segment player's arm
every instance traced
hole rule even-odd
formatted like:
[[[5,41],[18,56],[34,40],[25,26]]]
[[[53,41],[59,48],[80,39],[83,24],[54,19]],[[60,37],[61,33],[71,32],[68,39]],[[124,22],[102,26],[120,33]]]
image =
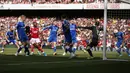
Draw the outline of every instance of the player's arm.
[[[18,22],[15,27],[16,27],[16,36],[17,40],[19,40],[18,33],[18,29],[20,26],[20,22]]]
[[[99,27],[99,31],[103,31],[103,27],[101,27],[100,29]]]
[[[13,32],[15,33],[15,37],[18,41],[19,40],[17,30]]]
[[[16,25],[16,29],[18,29],[20,27],[20,23],[19,21]]]
[[[51,29],[52,28],[51,24],[50,26],[44,27],[43,30]]]
[[[41,29],[39,27],[38,35],[39,33],[39,38],[42,39],[43,37],[42,31],[40,31]]]

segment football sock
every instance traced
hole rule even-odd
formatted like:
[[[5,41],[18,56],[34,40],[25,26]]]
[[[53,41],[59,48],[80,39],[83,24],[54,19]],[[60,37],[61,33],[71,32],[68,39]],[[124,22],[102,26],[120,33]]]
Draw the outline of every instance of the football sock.
[[[130,54],[128,49],[125,49],[125,51],[129,56]]]
[[[76,48],[75,48],[72,49],[74,54],[76,52]]]
[[[34,52],[34,47],[35,46],[31,45],[31,52]]]
[[[4,51],[4,47],[2,47],[2,51]]]
[[[68,50],[71,54],[72,52],[72,48],[69,48]]]
[[[29,50],[27,46],[24,46],[25,50],[24,52],[26,53],[26,51],[28,56],[30,54]]]
[[[65,53],[67,53],[69,49],[65,49]]]
[[[42,46],[43,49],[46,45],[45,42]]]
[[[93,57],[92,51],[89,49],[87,50],[90,56]]]
[[[55,48],[54,46],[53,51],[56,52],[56,47]]]
[[[40,52],[44,52],[42,48],[39,46],[38,45],[38,49]]]
[[[116,50],[119,55],[121,55],[121,49],[117,49],[119,50]]]
[[[64,46],[63,45],[61,46],[63,50],[65,50]]]
[[[17,50],[17,54],[18,53],[22,50],[23,46],[19,46],[21,47]]]

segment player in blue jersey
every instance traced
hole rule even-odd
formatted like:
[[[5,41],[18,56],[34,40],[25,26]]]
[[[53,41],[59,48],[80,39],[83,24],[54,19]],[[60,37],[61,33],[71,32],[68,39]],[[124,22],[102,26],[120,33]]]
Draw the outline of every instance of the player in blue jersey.
[[[4,47],[9,44],[12,43],[19,49],[19,46],[17,42],[16,41],[16,33],[14,29],[12,28],[14,27],[10,27],[10,28],[9,32],[8,30],[5,36],[5,40],[7,41],[3,41],[2,44],[2,49],[1,53],[5,52],[4,51]]]
[[[77,28],[75,22],[74,24],[74,20],[71,20],[70,23],[70,32],[72,40],[72,44],[73,48],[72,46],[72,51],[75,53],[77,46],[77,37],[76,39],[77,35],[76,28]]]
[[[18,50],[15,55],[17,56],[22,49],[23,48],[25,48],[25,52],[24,50],[26,56],[29,56],[30,53],[28,48],[29,46],[28,41],[28,37],[25,31],[25,26],[24,21],[26,20],[26,16],[22,15],[19,17],[19,20],[16,26],[18,37],[20,41],[22,44]]]
[[[48,40],[48,42],[53,44],[53,51],[54,51],[53,55],[54,55],[58,54],[56,52],[57,38],[57,32],[59,28],[57,25],[57,22],[55,20],[52,25],[51,23],[51,25],[44,28],[43,29],[43,30],[50,29],[51,30],[50,33]]]
[[[114,34],[117,39],[116,47],[115,47],[117,52],[119,53],[119,56],[122,56],[121,52],[121,48],[123,45],[122,45],[124,41],[124,33],[120,31],[119,32],[116,28],[114,31]],[[124,46],[123,49],[124,47],[125,51],[128,55],[129,57],[130,55],[128,48],[127,48]]]
[[[70,58],[73,58],[75,55],[72,49],[73,45],[72,47],[72,39],[70,31],[70,25],[69,21],[68,21],[64,19],[62,25],[63,34],[65,38],[65,43],[64,48],[65,46],[65,52],[63,54],[64,56],[67,52],[68,50],[70,53]]]

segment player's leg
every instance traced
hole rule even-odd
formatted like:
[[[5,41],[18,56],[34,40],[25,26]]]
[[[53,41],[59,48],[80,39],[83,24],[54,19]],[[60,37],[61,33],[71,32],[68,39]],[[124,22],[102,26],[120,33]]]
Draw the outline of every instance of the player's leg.
[[[122,43],[118,41],[116,44],[116,47],[115,48],[117,52],[119,55],[120,56],[122,56],[121,51],[121,47],[120,49],[121,44]]]
[[[62,44],[61,46],[63,50],[64,51],[63,56],[65,56],[67,52],[65,44]]]
[[[89,58],[88,56],[88,59],[92,59],[93,58],[93,54],[91,50],[92,47],[97,47],[98,43],[98,40],[96,39],[92,39],[92,42],[88,45],[87,50],[90,56]]]
[[[30,54],[29,48],[29,44],[27,40],[26,42],[24,42],[25,54],[27,56],[31,55]]]
[[[36,46],[41,53],[45,56],[47,56],[43,49],[42,48],[40,44],[41,44],[41,42],[39,38],[37,38],[36,40],[35,38],[36,44]]]
[[[43,49],[46,45],[46,41],[42,41],[41,46]]]
[[[33,55],[34,53],[34,46],[35,48],[34,44],[30,44],[30,50],[31,48],[30,52],[31,51],[30,55]]]
[[[65,43],[63,44],[64,50],[63,56],[66,55],[67,51],[68,52],[70,48],[69,42],[71,42],[69,39],[65,38]]]
[[[73,47],[73,45],[71,43],[69,44],[70,48],[68,49],[70,53],[70,55],[69,59],[71,59],[75,57],[75,54],[72,49]]]
[[[19,49],[20,47],[18,43],[19,42],[15,42],[17,41],[15,40],[10,41]],[[21,53],[22,53],[22,51],[18,52]]]
[[[24,47],[24,45],[20,45],[22,46],[19,46],[19,48],[15,54],[16,57]],[[22,42],[21,41],[21,43],[22,43]]]
[[[81,50],[85,53],[86,53],[85,46],[82,45],[81,48]]]
[[[91,49],[91,45],[87,47],[87,51],[90,56],[90,57],[94,57],[93,56]]]
[[[52,43],[52,45],[51,45],[53,49],[54,53],[53,51],[53,55],[56,55],[56,44],[53,42],[55,42],[54,37],[50,36],[48,40],[48,43]],[[54,47],[55,47],[55,48],[54,49]]]
[[[8,45],[8,42],[7,41],[3,41],[2,44],[2,51],[0,51],[2,54],[4,52],[4,48],[7,43]]]
[[[73,45],[72,50],[74,54],[76,51],[77,46],[77,42],[76,37],[73,37],[72,41]]]
[[[56,55],[57,54],[56,49],[56,47],[57,43],[55,42],[53,42],[53,53],[54,51],[53,55]]]
[[[24,51],[25,55],[28,56],[30,55],[29,46],[28,37],[24,36],[26,37],[21,38],[21,42],[23,46],[21,47],[24,47],[25,50]]]
[[[74,43],[72,49],[72,50],[74,54],[76,52],[77,44],[78,43]]]
[[[70,44],[66,42],[64,46],[65,49],[63,55],[64,57],[68,51],[69,52],[71,53],[70,48],[71,50],[70,45]]]
[[[30,55],[33,55],[34,53],[35,42],[34,38],[31,38],[30,41],[30,47],[31,51]]]
[[[45,56],[47,56],[47,55],[42,48],[40,44],[41,43],[37,43],[36,45],[39,51]]]
[[[90,57],[94,57],[93,56],[91,49],[93,46],[93,42],[91,42],[87,47],[86,49],[87,51],[90,56]]]
[[[78,49],[79,51],[82,45],[78,45],[77,49],[78,47]]]
[[[129,57],[130,55],[130,53],[128,48],[124,45],[124,47],[123,47],[125,51],[128,55]]]

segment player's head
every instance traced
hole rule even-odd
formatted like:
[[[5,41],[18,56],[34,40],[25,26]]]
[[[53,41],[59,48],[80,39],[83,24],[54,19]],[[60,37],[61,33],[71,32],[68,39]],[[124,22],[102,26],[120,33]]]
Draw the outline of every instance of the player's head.
[[[114,33],[117,33],[119,31],[116,29],[114,29]]]
[[[74,22],[74,20],[70,20],[70,23],[73,24]]]
[[[21,15],[20,17],[22,21],[25,21],[26,20],[26,16],[25,15]]]
[[[64,19],[63,24],[69,24],[69,21],[65,20]]]
[[[95,23],[95,27],[96,25],[98,27],[100,24],[99,20],[98,22],[97,20]]]
[[[10,31],[13,31],[14,30],[12,26],[9,27]]]
[[[34,28],[35,27],[37,27],[37,22],[35,20],[33,23]]]
[[[55,19],[53,22],[53,25],[57,25],[57,21]]]

